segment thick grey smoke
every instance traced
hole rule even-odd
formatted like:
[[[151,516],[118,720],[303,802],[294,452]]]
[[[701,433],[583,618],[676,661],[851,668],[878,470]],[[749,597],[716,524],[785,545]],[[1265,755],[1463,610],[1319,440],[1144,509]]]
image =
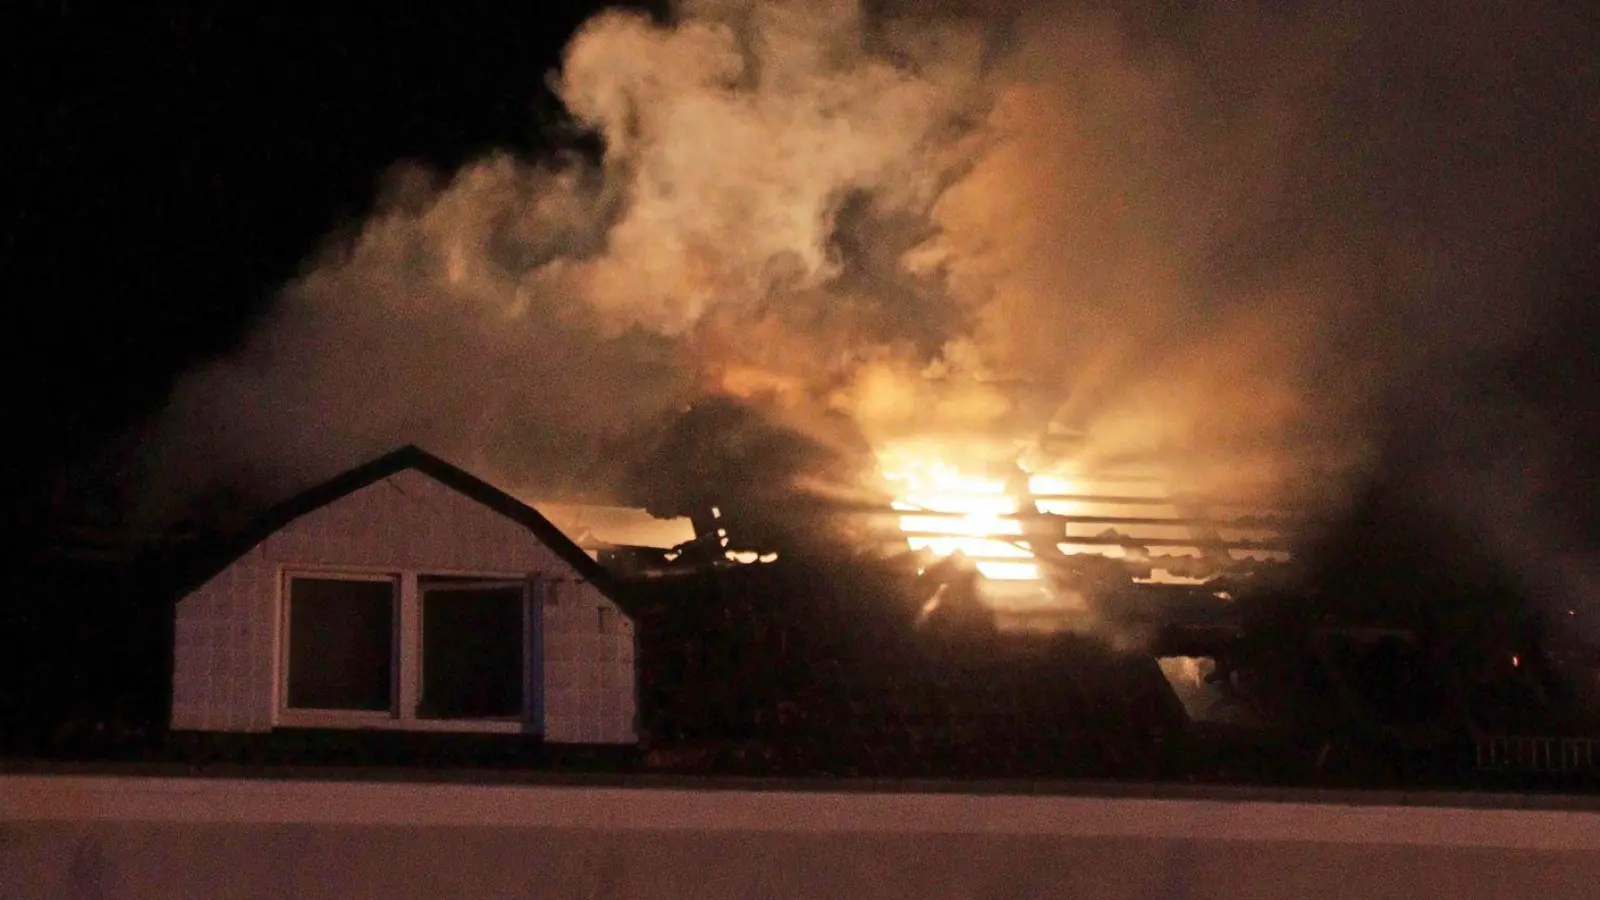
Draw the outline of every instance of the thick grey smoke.
[[[1525,338],[1541,303],[1543,251],[1593,194],[1592,148],[1600,118],[1584,11],[1534,3],[1474,6],[1323,3],[1198,5],[818,0],[691,0],[665,26],[633,13],[601,13],[572,38],[555,84],[572,115],[605,138],[604,160],[531,162],[496,155],[449,174],[399,171],[380,210],[290,286],[243,352],[187,377],[152,434],[162,472],[252,479],[277,493],[404,441],[418,441],[506,483],[611,491],[619,459],[643,453],[643,426],[701,396],[743,397],[778,422],[824,439],[840,413],[872,442],[915,433],[975,434],[1056,423],[1088,432],[1090,457],[1162,452],[1202,482],[1300,492],[1310,482],[1326,500],[1368,464],[1392,400],[1461,371],[1452,361]]]

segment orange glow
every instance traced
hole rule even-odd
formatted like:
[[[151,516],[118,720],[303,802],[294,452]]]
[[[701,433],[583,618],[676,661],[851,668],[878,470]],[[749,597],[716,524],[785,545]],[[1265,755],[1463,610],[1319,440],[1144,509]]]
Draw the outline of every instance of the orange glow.
[[[879,469],[890,486],[898,528],[911,549],[944,558],[959,552],[971,560],[986,581],[984,596],[997,608],[1079,607],[1084,601],[1069,580],[1050,578],[1050,558],[1095,556],[1131,562],[1130,578],[1137,584],[1201,585],[1215,577],[1217,564],[1206,559],[1203,541],[1272,541],[1282,534],[1278,528],[1234,524],[1225,516],[1214,523],[1173,500],[1168,473],[1152,465],[1098,474],[1082,470],[1065,461],[1042,464],[1037,472],[1001,447],[925,439],[885,445],[877,451]],[[1038,546],[1019,515],[1036,512],[1057,518],[1048,524],[1056,546]],[[1233,560],[1286,560],[1285,549],[1229,546],[1225,553]],[[1027,490],[1016,489],[1025,475]],[[1225,512],[1238,504],[1221,504]]]
[[[895,447],[880,453],[881,468],[897,494],[892,507],[903,513],[898,524],[912,550],[926,550],[942,558],[958,551],[972,559],[982,576],[993,581],[1039,582],[1040,571],[1025,543],[1021,543],[1022,525],[1011,517],[1018,511],[1016,499],[1007,495],[1005,481],[968,473],[921,447]],[[1016,542],[1006,539],[1016,535]]]

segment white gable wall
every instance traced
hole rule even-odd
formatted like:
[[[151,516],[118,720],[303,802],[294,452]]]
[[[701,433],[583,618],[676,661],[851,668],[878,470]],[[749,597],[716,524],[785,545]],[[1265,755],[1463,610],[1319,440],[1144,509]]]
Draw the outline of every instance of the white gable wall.
[[[388,571],[534,574],[556,582],[555,603],[542,604],[544,737],[553,742],[628,743],[635,741],[634,626],[596,587],[583,581],[572,566],[519,524],[417,471],[405,470],[354,492],[286,525],[177,604],[172,728],[180,730],[265,732],[275,725],[280,648],[280,585],[283,571],[303,567]],[[599,609],[611,609],[615,628],[602,635]]]

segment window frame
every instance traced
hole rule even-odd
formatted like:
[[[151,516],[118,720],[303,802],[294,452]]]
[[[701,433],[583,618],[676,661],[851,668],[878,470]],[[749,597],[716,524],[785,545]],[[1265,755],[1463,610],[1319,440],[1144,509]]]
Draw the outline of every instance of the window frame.
[[[280,719],[304,720],[309,723],[334,720],[350,724],[387,722],[395,718],[400,699],[400,624],[403,595],[402,579],[395,573],[363,571],[353,569],[315,570],[297,568],[284,571],[279,579],[277,674],[275,680],[277,713]],[[289,706],[292,649],[291,645],[292,585],[295,579],[373,583],[387,583],[391,585],[390,650],[391,654],[389,710],[301,708]]]
[[[533,697],[537,692],[533,686],[536,631],[535,592],[528,576],[499,577],[418,571],[416,575],[417,581],[416,601],[418,618],[416,660],[413,670],[416,689],[412,715],[420,722],[450,725],[461,723],[485,725],[508,724],[521,725],[530,720],[534,708]],[[520,635],[520,686],[519,711],[515,716],[472,717],[423,716],[421,712],[423,688],[426,683],[428,664],[425,649],[425,607],[428,593],[436,590],[446,594],[452,590],[467,590],[487,588],[503,589],[515,586],[519,589]],[[424,587],[422,581],[428,578],[460,578],[457,582]]]
[[[544,573],[358,566],[283,565],[278,567],[273,685],[273,727],[384,730],[459,733],[537,734],[543,733],[542,607],[551,582],[561,580]],[[418,713],[423,673],[422,644],[422,589],[419,582],[431,577],[464,578],[504,585],[515,581],[523,587],[522,671],[523,693],[522,714],[514,718],[422,718]],[[390,711],[297,709],[289,706],[291,585],[294,578],[364,581],[389,581],[395,585],[391,704]]]

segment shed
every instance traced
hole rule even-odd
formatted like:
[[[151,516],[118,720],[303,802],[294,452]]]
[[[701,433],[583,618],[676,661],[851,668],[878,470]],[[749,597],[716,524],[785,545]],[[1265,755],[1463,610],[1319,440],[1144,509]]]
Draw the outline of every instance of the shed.
[[[176,604],[171,725],[174,731],[257,732],[299,728],[531,734],[562,744],[631,744],[637,741],[634,623],[614,600],[615,590],[603,567],[539,512],[503,491],[417,447],[407,446],[327,481],[273,509],[199,573]]]

